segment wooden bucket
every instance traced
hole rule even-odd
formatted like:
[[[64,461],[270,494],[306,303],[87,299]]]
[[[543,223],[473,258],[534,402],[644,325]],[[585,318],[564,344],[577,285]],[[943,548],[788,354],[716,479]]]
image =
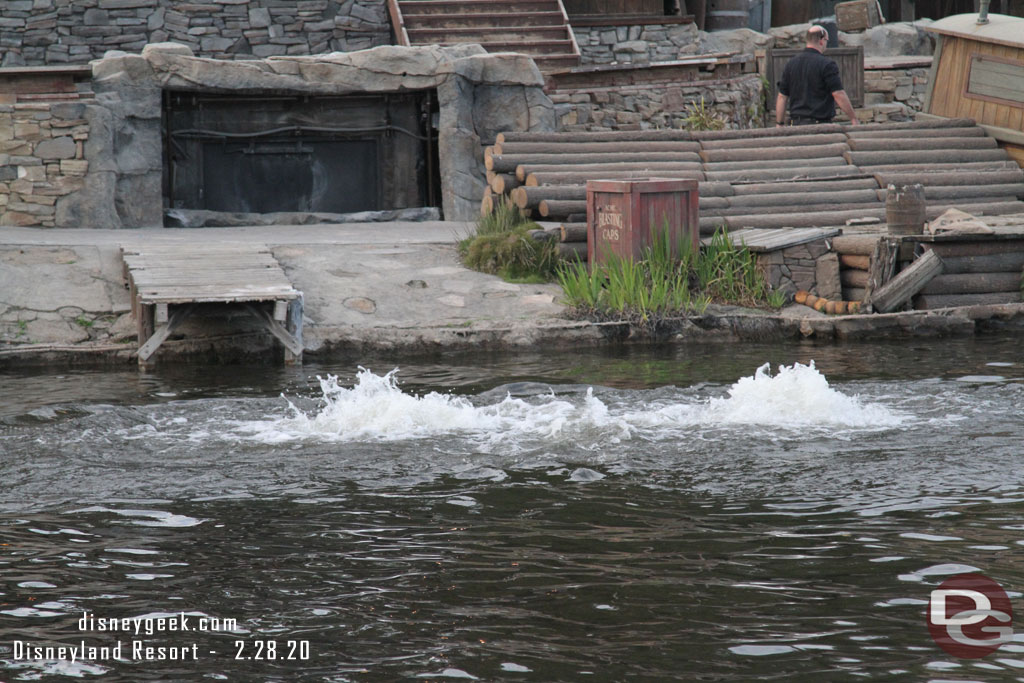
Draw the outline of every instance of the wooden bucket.
[[[708,0],[707,5],[705,22],[707,31],[729,30],[747,27],[749,22],[750,0]]]
[[[926,218],[926,206],[924,190],[921,184],[899,185],[890,184],[887,189],[886,206],[886,220],[888,233],[895,235],[918,235],[923,233],[923,229]]]

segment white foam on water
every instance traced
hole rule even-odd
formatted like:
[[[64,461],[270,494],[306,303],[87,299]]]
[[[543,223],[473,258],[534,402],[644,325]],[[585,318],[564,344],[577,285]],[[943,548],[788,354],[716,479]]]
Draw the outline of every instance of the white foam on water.
[[[813,361],[807,365],[780,366],[773,376],[767,363],[758,368],[753,376],[741,378],[728,391],[726,397],[709,399],[706,403],[694,405],[674,404],[656,410],[630,416],[629,421],[651,427],[668,426],[739,426],[752,425],[782,429],[886,429],[902,425],[906,420],[905,416],[882,405],[869,403],[856,396],[849,396],[832,388],[825,377],[815,367]]]
[[[587,428],[609,429],[619,437],[628,437],[629,427],[624,422],[609,417],[607,406],[588,391],[581,407],[552,396],[539,405],[509,396],[499,403],[476,407],[468,398],[433,392],[420,396],[405,393],[398,387],[394,370],[382,376],[360,368],[355,386],[348,388],[339,385],[336,377],[319,378],[324,404],[320,410],[310,416],[291,404],[292,416],[271,421],[238,423],[237,430],[265,443],[279,443],[308,438],[336,441],[398,441],[456,433],[472,435],[488,443],[500,443],[509,436],[544,438],[561,438],[564,432]]]
[[[590,388],[581,399],[566,399],[553,394],[524,400],[509,395],[499,402],[479,407],[466,397],[433,392],[420,396],[405,393],[398,387],[395,370],[381,376],[361,368],[351,389],[340,385],[336,377],[319,378],[323,407],[308,414],[289,402],[291,415],[270,420],[235,423],[235,433],[264,443],[275,444],[310,439],[333,441],[396,441],[457,434],[473,438],[476,443],[514,449],[523,441],[570,441],[582,446],[615,443],[641,435],[644,439],[667,437],[680,430],[758,425],[774,430],[809,429],[820,432],[857,429],[887,429],[904,424],[908,418],[896,410],[835,391],[813,364],[781,366],[773,376],[767,363],[752,376],[739,379],[723,397],[697,401],[620,402],[606,405]]]

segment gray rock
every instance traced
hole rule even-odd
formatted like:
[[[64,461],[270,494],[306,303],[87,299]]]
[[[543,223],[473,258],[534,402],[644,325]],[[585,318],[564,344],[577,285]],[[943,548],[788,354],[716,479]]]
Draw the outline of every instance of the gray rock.
[[[38,319],[27,323],[24,332],[24,337],[32,343],[42,343],[58,345],[71,345],[89,340],[89,333],[85,327],[65,320],[52,320]]]
[[[101,9],[91,8],[84,11],[83,20],[86,25],[95,25],[104,26],[109,24],[109,15],[107,11]]]
[[[69,136],[66,136],[42,141],[35,147],[35,155],[44,160],[71,159],[75,157],[77,149],[77,143]]]
[[[159,170],[139,175],[122,175],[117,179],[114,205],[122,225],[133,227],[161,227],[163,223],[162,203],[160,199],[162,195],[162,174]]]
[[[159,43],[149,43],[142,51],[142,57],[148,59],[155,53],[159,53],[173,55],[179,55],[189,57],[194,56],[193,50],[187,45],[175,42],[163,42]]]
[[[147,17],[147,29],[151,32],[157,31],[164,28],[166,9],[162,7],[158,8]],[[154,39],[151,34],[151,39]],[[158,42],[155,39],[154,42]]]
[[[254,28],[268,28],[271,24],[271,17],[268,9],[264,8],[251,8],[249,11],[249,23]]]
[[[923,29],[928,23],[917,23],[897,22],[877,26],[863,32],[853,33],[840,33],[840,43],[847,46],[856,46],[863,45],[865,57],[885,57],[907,55],[919,55],[926,56],[934,53],[934,37]]]
[[[25,66],[26,62],[22,55],[13,51],[9,50],[4,53],[2,60],[0,60],[0,67],[7,68],[14,67]]]
[[[121,228],[121,222],[115,210],[115,196],[116,174],[112,172],[91,172],[85,176],[85,187],[83,191],[67,195],[57,200],[55,218],[56,226],[66,228]]]
[[[842,297],[838,256],[834,253],[828,253],[816,259],[815,266],[816,296],[839,301]]]
[[[747,28],[741,28],[728,31],[717,31],[712,33],[702,34],[701,46],[704,53],[733,52],[752,55],[758,50],[773,46],[774,40],[773,36],[757,32]]]

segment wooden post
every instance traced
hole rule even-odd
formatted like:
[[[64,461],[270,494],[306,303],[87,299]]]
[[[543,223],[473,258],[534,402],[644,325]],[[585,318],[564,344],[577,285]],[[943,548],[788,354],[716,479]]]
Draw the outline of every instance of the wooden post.
[[[864,301],[867,312],[871,312],[873,305],[873,296],[874,290],[881,288],[892,278],[897,264],[900,239],[896,238],[883,237],[878,239],[871,257],[871,265],[865,289]]]

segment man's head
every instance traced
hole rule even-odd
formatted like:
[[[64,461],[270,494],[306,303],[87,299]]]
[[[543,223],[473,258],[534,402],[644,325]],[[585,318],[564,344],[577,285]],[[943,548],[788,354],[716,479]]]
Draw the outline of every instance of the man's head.
[[[825,28],[819,25],[813,25],[807,30],[806,42],[806,46],[817,50],[820,52],[824,52],[829,39],[828,32]]]

